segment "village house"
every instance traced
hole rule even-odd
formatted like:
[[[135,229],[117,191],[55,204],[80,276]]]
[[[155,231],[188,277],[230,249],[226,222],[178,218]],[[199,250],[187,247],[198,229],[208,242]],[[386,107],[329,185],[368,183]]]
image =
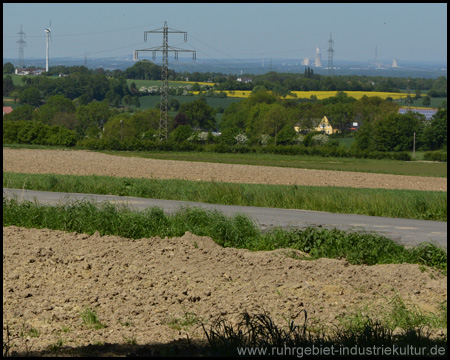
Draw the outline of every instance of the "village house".
[[[300,124],[299,123],[294,126],[294,129],[297,133],[303,131],[316,131],[323,132],[328,135],[340,132],[338,129],[334,129],[326,116],[325,116],[321,119],[312,119],[312,124],[313,122],[312,128],[307,129],[305,128],[301,128]]]

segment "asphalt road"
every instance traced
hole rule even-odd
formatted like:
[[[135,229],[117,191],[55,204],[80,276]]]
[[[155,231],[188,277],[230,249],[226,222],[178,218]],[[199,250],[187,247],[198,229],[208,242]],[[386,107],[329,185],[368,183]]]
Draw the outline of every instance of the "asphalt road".
[[[192,206],[208,209],[218,210],[228,215],[239,213],[246,214],[251,218],[264,230],[277,226],[285,228],[304,228],[310,226],[321,226],[325,228],[334,228],[346,230],[377,232],[407,246],[413,246],[425,241],[433,243],[447,249],[447,222],[391,218],[348,214],[339,214],[315,211],[267,208],[244,206],[222,205],[170,200],[149,199],[108,195],[103,195],[68,193],[62,193],[16,189],[9,189],[3,188],[4,196],[21,200],[36,201],[42,204],[54,205],[62,202],[86,200],[92,202],[111,202],[125,205],[137,211],[156,206],[164,209],[166,213],[175,212],[183,207]]]

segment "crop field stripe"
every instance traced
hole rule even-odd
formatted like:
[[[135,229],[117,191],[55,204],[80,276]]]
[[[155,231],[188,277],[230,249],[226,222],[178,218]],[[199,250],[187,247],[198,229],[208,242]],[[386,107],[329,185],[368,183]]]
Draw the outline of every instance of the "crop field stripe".
[[[125,178],[93,175],[89,176],[41,174],[25,174],[4,172],[3,177],[3,187],[8,188],[14,188],[45,191],[86,193],[106,195],[128,196],[160,199],[189,201],[228,205],[235,205],[309,210],[318,211],[411,219],[447,221],[447,196],[445,192],[375,189],[359,189],[340,187],[325,187],[285,185],[244,184],[198,181]]]
[[[412,161],[384,160],[328,157],[323,157],[306,155],[298,156],[270,154],[226,154],[211,152],[157,152],[117,151],[99,150],[98,152],[117,156],[151,158],[156,159],[219,163],[251,165],[270,166],[298,168],[306,169],[327,170],[360,172],[399,175],[405,175],[429,177],[447,177],[447,163],[441,163],[420,162]]]

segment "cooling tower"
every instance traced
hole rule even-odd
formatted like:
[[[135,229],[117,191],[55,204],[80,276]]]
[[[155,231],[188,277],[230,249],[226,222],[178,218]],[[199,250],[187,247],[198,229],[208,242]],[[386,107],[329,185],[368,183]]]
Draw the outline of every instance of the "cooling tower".
[[[392,64],[392,68],[397,68],[398,66],[397,59],[394,59]]]
[[[315,63],[315,67],[322,67],[321,59],[321,55],[320,50],[318,45],[316,48]]]

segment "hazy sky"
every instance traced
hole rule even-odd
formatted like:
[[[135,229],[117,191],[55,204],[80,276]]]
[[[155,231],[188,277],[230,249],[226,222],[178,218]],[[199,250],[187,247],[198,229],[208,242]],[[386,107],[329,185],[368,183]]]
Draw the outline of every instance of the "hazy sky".
[[[144,31],[162,28],[166,20],[170,28],[188,32],[188,40],[185,44],[183,34],[169,34],[169,45],[197,51],[197,59],[299,58],[314,57],[316,44],[320,47],[323,62],[327,62],[330,31],[334,42],[334,60],[353,60],[374,61],[376,47],[378,60],[388,59],[447,62],[447,4],[404,4],[335,4],[284,4],[256,3],[246,4],[204,4],[170,3],[166,4],[118,3],[105,4],[3,3],[3,58],[18,58],[20,25],[26,34],[24,53],[25,58],[45,58],[46,39],[44,29],[51,25],[50,57],[84,57],[86,53],[88,58],[132,56],[134,50],[162,46],[163,34],[149,34],[147,43],[144,42]],[[188,56],[180,54],[180,59]],[[161,52],[156,57],[161,59]]]

